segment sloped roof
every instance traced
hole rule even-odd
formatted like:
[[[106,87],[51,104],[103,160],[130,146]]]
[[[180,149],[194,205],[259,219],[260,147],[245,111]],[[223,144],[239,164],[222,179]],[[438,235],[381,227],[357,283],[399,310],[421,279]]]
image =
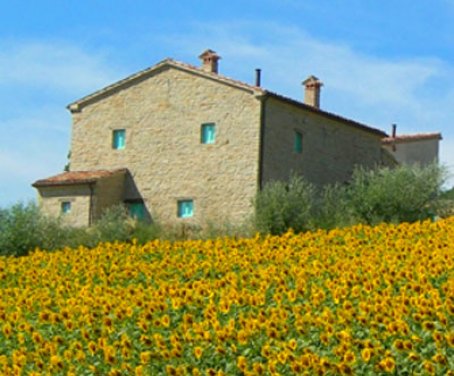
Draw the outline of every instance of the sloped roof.
[[[113,170],[105,170],[83,171],[74,171],[66,172],[47,178],[38,180],[31,185],[36,188],[41,187],[55,186],[70,185],[75,185],[95,183],[99,180],[103,178],[109,177],[118,174],[123,174],[127,172],[127,169],[117,169]]]
[[[264,92],[269,96],[285,102],[290,104],[304,109],[313,113],[319,114],[334,120],[343,122],[347,125],[375,134],[382,137],[386,137],[389,135],[387,133],[381,130],[364,124],[351,119],[346,118],[341,116],[312,106],[288,97],[269,91]]]
[[[168,58],[153,66],[140,71],[112,84],[69,104],[67,108],[72,111],[77,111],[80,106],[108,95],[116,90],[152,75],[162,70],[170,67],[184,71],[235,87],[239,89],[245,90],[251,93],[256,93],[260,94],[266,92],[259,87],[247,84],[243,82],[226,77],[213,72],[208,72],[186,63],[180,62]]]
[[[341,116],[306,104],[302,102],[262,88],[262,87],[252,85],[212,72],[208,72],[192,65],[168,58],[155,65],[140,71],[84,97],[68,105],[67,108],[73,112],[79,111],[80,107],[107,96],[116,91],[134,83],[136,81],[142,80],[164,69],[173,68],[177,69],[225,84],[251,93],[260,96],[269,96],[276,99],[335,120],[340,121],[348,125],[377,135],[383,137],[388,137],[387,133],[381,130]]]
[[[441,140],[442,138],[441,133],[422,133],[418,134],[415,134],[401,135],[393,137],[389,136],[382,139],[382,143],[386,145],[386,144],[405,143],[417,141],[434,139],[435,140]]]

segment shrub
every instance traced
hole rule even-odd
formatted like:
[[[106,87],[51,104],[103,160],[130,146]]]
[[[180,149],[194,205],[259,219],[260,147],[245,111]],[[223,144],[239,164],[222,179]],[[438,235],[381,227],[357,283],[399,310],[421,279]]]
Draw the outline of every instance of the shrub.
[[[48,227],[45,219],[40,212],[38,207],[33,203],[24,204],[19,202],[8,209],[0,209],[0,255],[22,256],[27,254],[30,250],[41,246],[43,241],[43,235],[46,234],[46,227]]]
[[[293,175],[288,182],[276,181],[269,183],[257,194],[254,204],[255,210],[255,224],[256,228],[260,233],[281,234],[291,228],[297,232],[307,230],[311,227],[311,213],[315,196],[315,189],[313,185],[305,181],[300,177]]]
[[[313,217],[314,228],[331,229],[338,227],[344,227],[352,225],[355,223],[355,216],[350,204],[348,187],[344,185],[337,184],[327,185],[320,189],[315,205]]]
[[[152,240],[157,239],[163,236],[164,234],[163,230],[159,224],[155,223],[148,223],[140,221],[134,222],[133,230],[131,235],[131,239],[135,239],[138,244],[144,244]]]
[[[99,220],[94,223],[93,227],[88,230],[91,235],[92,233],[94,245],[101,242],[110,242],[117,241],[121,242],[130,240],[134,229],[134,221],[130,218],[126,209],[122,204],[111,207],[105,210]]]
[[[368,171],[361,169],[355,170],[350,187],[350,204],[353,211],[360,221],[370,224],[375,224],[381,222],[412,222],[432,218],[438,213],[438,201],[446,174],[445,169],[434,164],[426,167],[402,165],[392,169],[385,168]]]

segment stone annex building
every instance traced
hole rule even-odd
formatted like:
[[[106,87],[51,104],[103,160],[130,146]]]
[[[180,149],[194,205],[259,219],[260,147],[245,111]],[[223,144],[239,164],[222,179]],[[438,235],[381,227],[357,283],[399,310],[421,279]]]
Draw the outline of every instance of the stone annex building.
[[[73,116],[70,171],[37,181],[33,185],[38,191],[40,205],[46,213],[56,216],[62,215],[72,225],[89,225],[100,216],[103,210],[115,204],[124,203],[134,217],[168,223],[204,224],[208,221],[239,223],[253,211],[252,201],[257,191],[268,182],[275,180],[287,180],[293,172],[316,184],[348,181],[356,165],[368,167],[418,162],[424,164],[437,160],[440,133],[404,136],[389,135],[382,131],[349,119],[321,110],[319,105],[321,82],[313,75],[304,81],[305,97],[303,102],[268,91],[260,86],[260,70],[256,70],[256,83],[249,84],[230,79],[218,73],[219,56],[210,49],[200,55],[203,64],[198,67],[168,59],[71,103],[68,108]]]

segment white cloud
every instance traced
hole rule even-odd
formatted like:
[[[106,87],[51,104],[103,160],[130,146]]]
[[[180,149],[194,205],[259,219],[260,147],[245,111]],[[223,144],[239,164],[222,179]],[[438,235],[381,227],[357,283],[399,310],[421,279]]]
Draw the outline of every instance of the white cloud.
[[[51,43],[41,42],[22,42],[0,41],[0,84],[19,85],[34,88],[61,90],[68,92],[81,92],[101,87],[119,78],[118,73],[107,61],[107,57],[97,53],[89,53],[79,48],[60,42]]]

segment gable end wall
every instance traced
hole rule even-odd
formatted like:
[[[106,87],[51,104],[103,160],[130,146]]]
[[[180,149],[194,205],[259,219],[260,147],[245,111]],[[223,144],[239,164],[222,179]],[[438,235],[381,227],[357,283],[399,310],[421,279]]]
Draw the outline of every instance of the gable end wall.
[[[256,193],[258,168],[260,101],[250,92],[176,69],[171,68],[161,71],[123,90],[118,90],[110,95],[81,108],[79,112],[73,112],[72,154],[71,165],[72,170],[85,170],[127,168],[131,175],[130,181],[134,186],[126,187],[124,200],[142,197],[152,218],[164,223],[223,221],[240,221],[245,219],[252,209],[251,202]],[[177,219],[177,199],[193,198],[195,205],[195,217],[189,220]],[[216,124],[216,142],[212,145],[203,145],[200,141],[201,123],[212,122]],[[111,137],[114,129],[126,129],[126,146],[124,150],[113,150]],[[127,197],[128,192],[136,192],[134,197]]]

